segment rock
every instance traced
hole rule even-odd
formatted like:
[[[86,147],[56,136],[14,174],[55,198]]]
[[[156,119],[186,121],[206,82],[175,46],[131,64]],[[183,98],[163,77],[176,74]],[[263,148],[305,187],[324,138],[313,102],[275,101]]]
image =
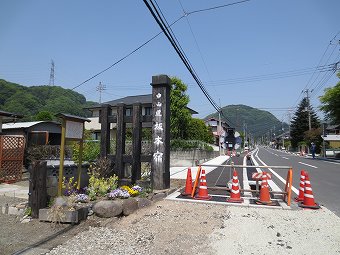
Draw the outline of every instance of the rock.
[[[146,198],[137,198],[138,206],[138,208],[142,208],[150,206],[152,203],[152,201]]]
[[[138,203],[136,199],[134,198],[130,198],[123,200],[123,213],[126,217],[127,216],[135,212],[138,208]]]
[[[161,200],[165,198],[166,196],[166,194],[164,193],[157,193],[159,194],[154,194],[152,198],[152,201],[156,202]]]
[[[22,220],[19,222],[24,223],[29,223],[31,220],[32,222],[32,218],[28,216],[24,216]]]
[[[122,201],[120,200],[116,200],[110,201],[112,200],[107,200],[105,201],[100,201],[95,204],[92,209],[97,216],[100,217],[107,218],[114,217],[120,215],[123,211]]]

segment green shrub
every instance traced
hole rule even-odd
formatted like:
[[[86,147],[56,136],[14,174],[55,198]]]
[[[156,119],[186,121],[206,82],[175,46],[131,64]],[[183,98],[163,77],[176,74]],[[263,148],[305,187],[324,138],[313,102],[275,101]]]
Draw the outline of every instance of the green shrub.
[[[85,161],[91,162],[96,160],[99,157],[100,153],[100,142],[98,141],[92,140],[88,140],[84,142],[83,147],[83,153],[82,160]],[[78,162],[79,158],[79,142],[74,142],[72,145],[73,152],[72,155],[72,160],[76,162]]]

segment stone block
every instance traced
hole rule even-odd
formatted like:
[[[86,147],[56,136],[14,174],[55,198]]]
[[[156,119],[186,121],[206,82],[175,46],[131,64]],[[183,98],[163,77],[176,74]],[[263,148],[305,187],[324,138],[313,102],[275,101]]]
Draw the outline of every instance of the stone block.
[[[75,209],[77,210],[71,211],[65,208],[63,211],[64,216],[62,220],[61,219],[61,223],[78,223],[82,220],[85,220],[87,217],[88,211],[88,207],[84,207],[80,208]],[[44,209],[39,209],[39,219],[40,221],[44,221],[51,222],[50,218],[49,220],[49,215],[50,209],[48,208],[42,208]]]
[[[100,201],[95,204],[94,205],[92,209],[94,212],[98,217],[107,218],[114,217],[120,215],[123,211],[123,204],[121,200],[106,200],[104,201]]]
[[[126,217],[127,216],[135,212],[138,208],[138,203],[136,199],[134,198],[127,198],[129,199],[124,199],[123,202],[123,213]]]
[[[152,205],[152,201],[146,198],[138,198],[136,199],[138,203],[138,208],[142,208],[147,207],[151,205]]]

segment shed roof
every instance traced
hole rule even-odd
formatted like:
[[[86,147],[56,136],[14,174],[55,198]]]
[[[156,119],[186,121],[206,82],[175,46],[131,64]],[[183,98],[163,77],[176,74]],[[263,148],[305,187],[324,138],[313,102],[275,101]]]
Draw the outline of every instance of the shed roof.
[[[21,122],[11,123],[3,124],[2,128],[3,130],[8,129],[20,129],[29,128],[40,123],[50,123],[59,124],[59,123],[51,121],[35,121],[31,122]]]
[[[4,111],[0,111],[0,117],[2,117],[3,121],[3,122],[14,121],[14,119],[18,119],[23,118],[23,115],[15,113],[12,113]]]

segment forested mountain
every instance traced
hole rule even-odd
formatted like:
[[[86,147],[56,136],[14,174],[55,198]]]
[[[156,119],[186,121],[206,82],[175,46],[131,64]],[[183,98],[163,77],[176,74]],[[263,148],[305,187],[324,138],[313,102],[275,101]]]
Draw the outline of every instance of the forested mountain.
[[[13,83],[0,79],[0,110],[16,113],[24,115],[23,121],[30,121],[37,120],[37,115],[42,112],[48,112],[53,115],[57,113],[66,113],[74,115],[86,117],[90,116],[90,111],[82,109],[96,104],[95,102],[86,101],[86,98],[82,95],[74,91],[57,86],[36,86],[28,87]]]
[[[244,105],[230,105],[222,107],[222,111],[227,118],[227,122],[231,127],[235,127],[237,131],[243,132],[244,128],[247,128],[247,133],[251,133],[255,137],[260,137],[264,135],[270,135],[270,133],[277,135],[282,133],[282,127],[284,127],[284,131],[288,131],[288,125],[279,121],[274,115],[267,111],[261,110]],[[218,113],[207,115],[206,119],[211,117],[218,118]],[[222,120],[226,119],[221,115]]]

